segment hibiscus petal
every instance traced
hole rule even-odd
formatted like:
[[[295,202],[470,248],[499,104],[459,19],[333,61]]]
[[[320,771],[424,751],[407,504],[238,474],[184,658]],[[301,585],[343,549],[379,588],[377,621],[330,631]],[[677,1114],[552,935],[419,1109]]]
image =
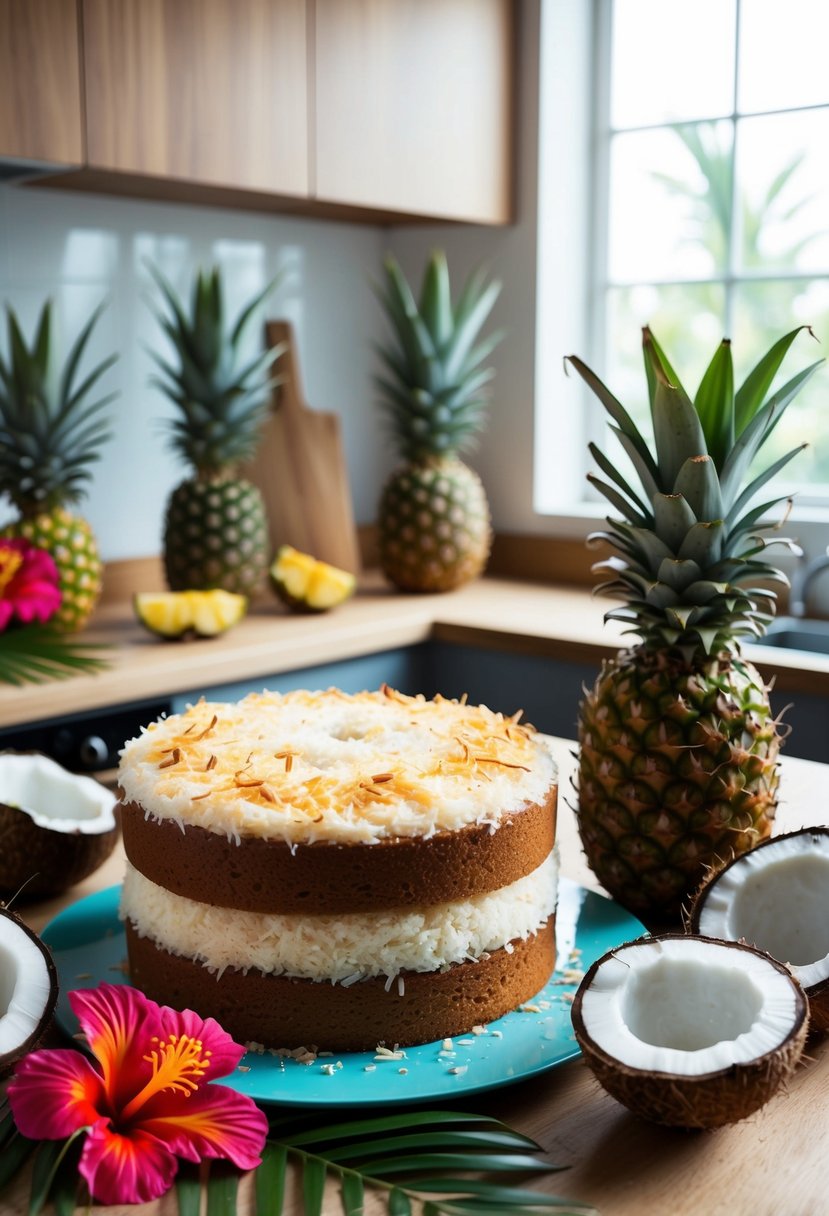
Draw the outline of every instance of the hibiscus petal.
[[[33,1139],[63,1139],[79,1129],[94,1124],[104,1117],[105,1095],[102,1079],[89,1062],[80,1052],[63,1049],[36,1051],[21,1061],[7,1091],[15,1123],[22,1134]]]
[[[233,1072],[245,1052],[245,1048],[234,1041],[214,1018],[205,1019],[190,1009],[180,1012],[166,1006],[161,1006],[160,1013],[166,1034],[185,1035],[192,1039],[201,1040],[204,1052],[210,1052],[210,1066],[207,1079],[213,1080]]]
[[[115,985],[103,983],[98,988],[69,992],[69,1000],[89,1043],[90,1048],[100,1063],[107,1095],[114,1110],[120,1110],[146,1083],[153,1071],[147,1058],[152,1050],[152,1037],[163,1035],[159,1006],[138,990],[127,985]]]
[[[178,1168],[178,1162],[166,1146],[140,1129],[133,1130],[129,1136],[121,1135],[102,1123],[92,1129],[86,1138],[78,1168],[88,1184],[91,1196],[105,1205],[132,1204],[146,1202],[160,1197],[170,1188]]]
[[[226,1157],[242,1170],[254,1169],[260,1162],[262,1149],[268,1132],[268,1120],[251,1098],[219,1085],[206,1085],[186,1098],[180,1095],[159,1095],[153,1102],[153,1110],[147,1109],[148,1117],[141,1119],[141,1129],[161,1139],[172,1153],[191,1161],[207,1157]]]

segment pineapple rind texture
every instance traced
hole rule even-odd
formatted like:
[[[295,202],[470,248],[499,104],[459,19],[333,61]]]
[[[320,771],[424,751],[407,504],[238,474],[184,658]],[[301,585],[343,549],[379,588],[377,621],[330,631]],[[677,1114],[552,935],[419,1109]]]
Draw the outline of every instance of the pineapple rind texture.
[[[500,284],[481,270],[473,273],[453,304],[446,257],[437,250],[427,264],[418,301],[393,257],[385,260],[385,281],[379,293],[390,325],[391,341],[377,349],[384,366],[376,382],[395,443],[405,464],[394,473],[382,492],[378,515],[382,567],[389,580],[402,590],[414,592],[448,591],[477,576],[485,566],[491,542],[489,512],[480,478],[456,458],[471,445],[482,428],[494,369],[485,364],[501,336],[498,332],[481,339],[480,332],[499,294]]]
[[[98,381],[117,359],[114,355],[80,373],[86,347],[101,312],[100,306],[90,317],[60,367],[52,338],[52,305],[45,302],[31,344],[27,344],[13,309],[8,309],[8,357],[0,360],[0,493],[8,494],[20,517],[3,531],[4,536],[21,537],[52,555],[59,572],[62,603],[49,625],[67,633],[82,629],[95,607],[101,591],[102,565],[89,523],[66,508],[81,499],[101,448],[110,436],[107,408],[117,393],[96,398]]]
[[[739,637],[760,636],[774,613],[775,594],[768,584],[787,582],[780,570],[765,558],[769,543],[793,545],[783,537],[763,538],[764,519],[787,495],[767,499],[766,485],[800,450],[798,446],[758,471],[755,458],[791,401],[824,361],[818,360],[772,392],[776,375],[801,326],[777,340],[735,392],[730,341],[722,341],[692,399],[649,329],[643,331],[643,347],[654,440],[648,443],[625,408],[579,358],[570,363],[602,402],[633,469],[631,478],[594,444],[589,447],[601,475],[588,477],[612,506],[605,530],[595,535],[614,552],[593,568],[607,577],[598,590],[620,601],[608,614],[642,642],[605,667],[580,708],[579,820],[587,861],[611,894],[633,911],[674,917],[709,868],[748,851],[769,835],[775,809],[779,736],[762,679],[740,656]]]
[[[481,480],[473,470],[458,460],[435,460],[421,464],[409,464],[396,471],[387,482],[382,493],[379,513],[381,566],[387,578],[402,590],[417,592],[442,592],[457,588],[480,574],[485,567],[491,544],[491,526],[488,504]]]
[[[779,738],[761,675],[750,663],[731,654],[688,661],[680,655],[640,648],[622,653],[604,665],[595,685],[581,706],[578,824],[588,863],[611,895],[632,911],[656,911],[671,917],[678,913],[687,894],[697,886],[707,870],[749,850],[769,836],[777,805]]]
[[[263,499],[257,487],[239,477],[213,480],[190,479],[181,483],[168,499],[164,532],[164,558],[166,578],[172,591],[220,589],[252,597],[261,591],[265,582],[270,554],[267,522]]]
[[[100,558],[94,533],[85,519],[60,506],[52,510],[24,518],[6,527],[1,534],[5,537],[21,537],[36,547],[50,553],[58,570],[62,604],[49,624],[63,632],[76,632],[84,627],[96,606],[102,589],[103,564]]]

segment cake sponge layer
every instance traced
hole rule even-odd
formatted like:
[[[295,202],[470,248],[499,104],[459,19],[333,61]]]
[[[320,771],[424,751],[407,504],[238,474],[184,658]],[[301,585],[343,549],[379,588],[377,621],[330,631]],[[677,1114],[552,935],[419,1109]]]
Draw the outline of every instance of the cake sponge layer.
[[[308,916],[244,912],[217,907],[174,895],[147,879],[128,863],[121,900],[121,914],[142,935],[150,938],[163,949],[190,958],[221,976],[229,968],[251,969],[306,979],[351,984],[367,977],[394,977],[404,971],[427,972],[469,960],[500,949],[515,940],[527,938],[549,919],[557,904],[558,858],[553,851],[534,872],[500,889],[465,901],[371,913]]]
[[[189,899],[244,911],[319,914],[347,913],[435,904],[465,899],[507,885],[536,869],[554,848],[556,820],[556,786],[552,787],[545,801],[499,817],[497,828],[472,824],[453,832],[439,832],[425,838],[384,839],[372,844],[289,844],[284,841],[244,836],[237,840],[196,826],[151,818],[139,806],[123,805],[121,819],[126,855],[135,868],[158,885]]]
[[[254,1041],[275,1047],[309,1046],[335,1051],[370,1050],[381,1041],[388,1045],[413,1045],[467,1032],[475,1025],[494,1021],[535,995],[549,979],[555,963],[555,919],[552,915],[538,932],[476,962],[466,962],[432,973],[403,973],[387,992],[383,979],[369,979],[347,987],[229,968],[219,978],[195,961],[166,951],[149,937],[141,937],[127,921],[127,939],[132,982],[154,1000],[178,1008],[194,1008],[204,1017],[213,1016],[237,1041]]]
[[[158,819],[202,827],[232,839],[248,836],[295,843],[373,843],[388,838],[423,837],[473,824],[496,825],[504,813],[545,801],[556,778],[555,763],[533,729],[488,709],[437,698],[408,697],[385,687],[378,692],[350,695],[337,691],[251,694],[237,704],[201,702],[178,715],[157,721],[124,747],[118,776],[125,798]]]

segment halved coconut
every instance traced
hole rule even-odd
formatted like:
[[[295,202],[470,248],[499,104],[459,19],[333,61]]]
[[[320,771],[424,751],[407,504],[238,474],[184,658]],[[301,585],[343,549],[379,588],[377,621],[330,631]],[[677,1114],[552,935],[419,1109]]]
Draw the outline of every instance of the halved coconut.
[[[745,945],[689,935],[672,934],[631,942],[604,955],[589,970],[576,993],[572,1015],[576,1037],[595,1076],[609,1093],[638,1115],[663,1124],[691,1128],[712,1128],[743,1119],[768,1101],[791,1074],[801,1056],[807,1032],[808,1005],[800,984],[781,963]]]
[[[813,1030],[829,1031],[829,827],[804,829],[772,838],[708,876],[695,896],[689,919],[689,931],[723,939],[746,941],[788,965],[806,991],[810,1004],[810,1023]]]
[[[58,993],[57,973],[51,954],[40,938],[11,911],[0,905],[0,1075],[4,1075],[24,1055],[36,1045],[52,1016]]]
[[[86,877],[99,867],[111,853],[117,838],[117,828],[114,815],[115,795],[91,778],[72,774],[50,759],[37,753],[0,752],[0,890],[8,896],[26,883],[26,895],[54,895]]]

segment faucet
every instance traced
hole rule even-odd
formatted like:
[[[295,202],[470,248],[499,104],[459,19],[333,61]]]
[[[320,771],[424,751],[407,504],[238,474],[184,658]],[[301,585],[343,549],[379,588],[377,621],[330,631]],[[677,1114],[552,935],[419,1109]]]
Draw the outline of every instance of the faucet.
[[[791,590],[789,604],[789,615],[798,618],[806,617],[807,595],[811,585],[817,577],[829,568],[829,546],[826,553],[797,568],[791,580]]]

